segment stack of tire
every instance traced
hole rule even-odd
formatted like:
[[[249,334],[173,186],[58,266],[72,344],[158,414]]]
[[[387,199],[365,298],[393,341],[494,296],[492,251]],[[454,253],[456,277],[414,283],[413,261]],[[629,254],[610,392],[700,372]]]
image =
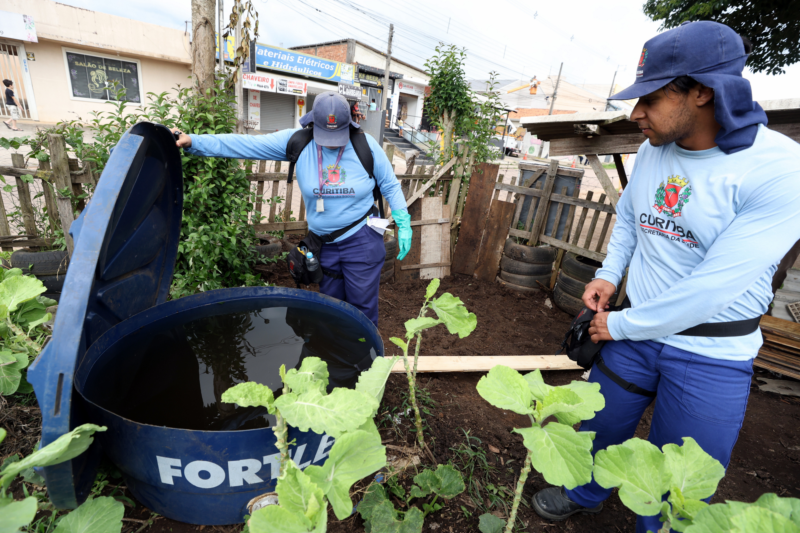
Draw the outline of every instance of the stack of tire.
[[[507,238],[500,264],[500,274],[497,281],[504,286],[521,293],[541,291],[542,286],[549,288],[553,265],[557,249],[550,247],[532,247],[516,243],[513,238]]]
[[[52,251],[38,252],[28,249],[19,249],[12,254],[9,261],[12,268],[20,268],[25,275],[32,274],[43,283],[46,289],[44,296],[59,301],[69,262],[67,251]]]
[[[554,304],[563,311],[572,315],[577,315],[584,306],[582,299],[586,284],[594,278],[597,270],[603,265],[598,261],[571,253],[566,253],[562,261],[561,270],[557,276],[554,292]]]
[[[264,235],[259,237],[261,244],[252,247],[259,263],[263,263],[265,259],[269,259],[278,256],[282,251],[282,244],[280,238]]]
[[[382,284],[393,279],[395,272],[395,259],[399,252],[398,242],[395,236],[387,236],[384,241],[386,253],[385,261],[381,271],[380,280],[380,284]]]

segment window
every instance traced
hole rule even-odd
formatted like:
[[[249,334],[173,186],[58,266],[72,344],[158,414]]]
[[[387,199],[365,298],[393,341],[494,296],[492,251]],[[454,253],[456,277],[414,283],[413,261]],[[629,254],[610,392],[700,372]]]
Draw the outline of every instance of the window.
[[[141,103],[141,89],[140,66],[138,61],[119,58],[86,54],[81,51],[64,49],[65,58],[70,85],[71,97],[79,99],[102,100],[116,100],[116,93],[114,89],[115,81],[118,89],[125,88],[125,101],[135,103]]]

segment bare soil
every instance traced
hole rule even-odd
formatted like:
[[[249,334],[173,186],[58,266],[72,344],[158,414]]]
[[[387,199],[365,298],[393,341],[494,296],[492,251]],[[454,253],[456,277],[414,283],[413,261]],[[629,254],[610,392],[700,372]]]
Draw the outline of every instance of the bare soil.
[[[492,407],[478,395],[475,386],[482,375],[473,373],[420,374],[421,402],[427,413],[425,435],[439,463],[451,462],[463,471],[468,471],[466,448],[475,456],[484,458],[467,478],[469,490],[445,504],[443,509],[427,518],[424,530],[448,533],[477,532],[478,516],[488,510],[505,518],[526,452],[519,436],[510,432],[513,428],[529,426],[527,418]],[[492,283],[481,282],[462,275],[443,279],[440,292],[449,292],[461,298],[479,320],[475,333],[462,340],[447,334],[443,326],[425,334],[421,355],[543,355],[555,353],[571,317],[544,304],[547,293],[520,295]],[[755,376],[773,376],[756,369],[744,425],[729,468],[713,501],[720,502],[727,500],[752,501],[770,491],[785,497],[800,497],[800,399],[759,391]],[[533,470],[524,491],[524,502],[518,514],[518,531],[587,531],[625,533],[635,531],[635,515],[622,505],[615,493],[607,502],[602,514],[588,516],[579,515],[555,524],[540,519],[528,505],[533,494],[548,484]],[[378,419],[389,456],[405,457],[404,448],[412,448],[415,437],[407,412],[407,382],[404,375],[391,376]],[[417,315],[427,281],[383,284],[380,294],[380,329],[388,354],[395,353],[388,337],[404,335],[404,321]],[[15,405],[12,398],[7,405],[1,405],[0,426],[21,437],[0,445],[0,457],[29,453],[40,424],[35,407]],[[156,533],[206,531],[239,532],[243,526],[190,526],[161,517],[143,531]],[[266,280],[284,286],[293,286],[282,263],[258,268]],[[361,532],[364,524],[358,515],[340,523],[331,515],[328,530],[334,533]],[[580,371],[545,371],[545,381],[557,385],[582,378]],[[140,505],[126,510],[126,519],[147,520],[151,514]],[[635,434],[646,439],[652,414],[650,406]],[[415,472],[412,467],[395,479],[407,489]],[[123,531],[130,533],[139,530],[144,523],[128,521]],[[17,496],[22,496],[19,480],[11,487]],[[402,508],[399,500],[395,498],[395,506]],[[467,447],[467,433],[472,445]],[[421,457],[423,464],[431,462]]]

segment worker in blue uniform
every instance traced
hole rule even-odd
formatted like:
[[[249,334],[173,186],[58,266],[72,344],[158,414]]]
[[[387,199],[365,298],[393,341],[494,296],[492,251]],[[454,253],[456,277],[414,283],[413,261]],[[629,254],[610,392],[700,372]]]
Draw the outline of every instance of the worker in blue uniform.
[[[352,304],[378,325],[378,295],[381,271],[386,255],[381,228],[365,214],[374,203],[373,192],[376,180],[382,194],[388,201],[398,228],[399,260],[403,259],[410,248],[412,232],[405,199],[390,162],[375,139],[365,133],[374,162],[373,180],[362,165],[350,140],[351,128],[359,126],[351,120],[350,108],[345,98],[331,91],[316,97],[313,110],[301,118],[301,125],[313,124],[313,140],[302,150],[296,164],[297,179],[307,210],[308,229],[321,237],[344,228],[361,219],[354,227],[331,242],[324,244],[319,258],[321,267],[337,277],[325,275],[320,283],[320,292]],[[173,130],[178,135],[177,146],[194,155],[243,159],[287,161],[287,144],[297,129],[286,129],[269,135],[257,136],[231,134],[209,135],[186,134]]]

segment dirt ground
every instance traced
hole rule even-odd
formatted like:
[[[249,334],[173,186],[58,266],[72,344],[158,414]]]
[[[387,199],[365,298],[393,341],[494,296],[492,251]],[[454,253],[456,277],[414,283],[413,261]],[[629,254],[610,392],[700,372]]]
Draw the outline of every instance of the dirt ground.
[[[451,462],[464,473],[469,490],[445,504],[442,510],[426,518],[425,532],[465,533],[477,531],[477,517],[488,510],[505,518],[525,453],[520,437],[509,430],[529,425],[527,418],[492,407],[478,395],[475,387],[481,375],[473,373],[420,374],[421,402],[426,412],[426,439],[432,444],[437,462]],[[425,334],[421,355],[543,355],[555,353],[571,317],[545,305],[546,294],[519,295],[492,283],[480,282],[464,275],[442,279],[440,291],[457,295],[478,318],[477,329],[465,340],[448,335],[442,326]],[[800,399],[760,392],[754,378],[746,418],[730,467],[713,501],[729,500],[753,501],[767,491],[786,497],[800,497]],[[635,531],[635,517],[613,494],[602,513],[590,516],[579,515],[560,523],[548,523],[533,513],[529,502],[534,493],[548,484],[533,470],[524,491],[524,499],[518,515],[517,531],[583,531],[625,533]],[[407,416],[407,382],[404,375],[391,376],[377,421],[390,456],[404,457],[403,449],[413,446],[415,436]],[[380,294],[380,329],[388,355],[393,353],[388,337],[404,334],[404,321],[417,315],[427,281],[383,284]],[[19,437],[0,445],[1,459],[16,453],[28,454],[36,441],[38,419],[36,407],[15,404],[13,398],[0,406],[0,425]],[[191,526],[160,517],[149,527],[143,522],[152,516],[140,505],[126,510],[125,532],[180,533],[198,531],[239,532],[243,526]],[[362,520],[357,516],[338,523],[331,514],[329,529],[332,533],[363,532]],[[283,265],[269,265],[261,269],[265,280],[292,287]],[[545,371],[545,382],[557,385],[581,378],[581,371]],[[653,406],[646,412],[636,434],[646,439]],[[414,474],[413,468],[396,479],[407,489]],[[19,480],[11,488],[18,497],[22,494]],[[775,377],[758,370],[756,376]]]

